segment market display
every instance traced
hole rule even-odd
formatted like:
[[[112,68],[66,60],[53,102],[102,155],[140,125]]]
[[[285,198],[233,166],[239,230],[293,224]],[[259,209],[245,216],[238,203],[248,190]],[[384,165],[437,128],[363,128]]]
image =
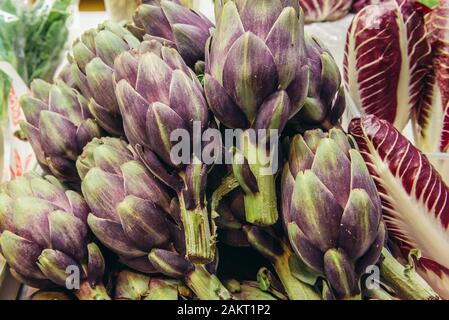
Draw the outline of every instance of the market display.
[[[449,299],[449,161],[444,161],[449,141],[448,55],[449,1],[384,0],[380,1],[214,0],[215,24],[198,10],[199,2],[157,0],[140,3],[130,21],[105,21],[84,32],[71,44],[66,63],[55,75],[59,54],[25,57],[27,93],[19,99],[24,118],[15,137],[31,144],[40,168],[18,174],[0,186],[0,258],[4,258],[13,277],[28,288],[24,298],[34,300],[430,300]],[[324,40],[305,32],[305,23],[330,24],[349,15],[354,16],[347,31],[344,61],[337,61]],[[1,49],[14,46],[5,34],[0,39],[0,58],[20,69],[15,51],[2,55]],[[47,31],[57,28],[71,2],[55,1],[53,9],[59,8]],[[35,48],[64,45],[68,30],[59,28],[58,36],[49,41],[43,40]],[[0,11],[11,7],[9,1],[0,1]],[[0,82],[0,89],[7,89],[8,82]]]

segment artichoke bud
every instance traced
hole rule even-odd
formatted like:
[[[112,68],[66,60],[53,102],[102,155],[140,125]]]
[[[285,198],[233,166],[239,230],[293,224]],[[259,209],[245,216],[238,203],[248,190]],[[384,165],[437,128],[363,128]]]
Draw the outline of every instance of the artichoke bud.
[[[345,100],[342,80],[338,66],[328,50],[314,37],[306,36],[306,53],[310,71],[308,92],[304,107],[290,122],[294,126],[299,130],[303,128],[321,126],[327,130],[338,123],[345,109]]]
[[[159,249],[153,249],[149,255],[149,259],[152,264],[158,271],[167,276],[179,279],[184,279],[184,277],[194,270],[194,265],[175,252]]]
[[[348,137],[341,129],[331,129],[327,134],[318,129],[305,132],[303,136],[296,136],[291,139],[288,161],[284,169],[282,184],[284,221],[291,245],[300,259],[316,273],[325,277],[338,298],[351,298],[358,294],[360,276],[366,266],[377,262],[385,239],[385,232],[381,216],[381,208],[379,196],[365,163],[359,152],[351,147]]]
[[[64,181],[79,183],[79,178],[75,169],[75,162],[86,143],[96,137],[100,137],[103,133],[100,127],[87,109],[87,102],[82,95],[58,79],[53,85],[40,80],[36,80],[31,84],[32,94],[21,98],[20,102],[27,121],[20,124],[22,131],[32,146],[39,163],[45,171],[50,172],[58,178]]]
[[[97,27],[86,32],[78,39],[72,47],[72,69],[73,79],[76,85],[87,99],[89,99],[89,110],[96,118],[100,126],[110,133],[117,135],[122,135],[123,131],[122,122],[116,97],[113,79],[113,70],[115,58],[121,53],[137,47],[140,41],[121,25],[110,22],[105,22]]]
[[[148,35],[175,46],[188,65],[193,68],[197,61],[203,61],[205,56],[204,50],[205,46],[210,34],[209,30],[214,26],[206,17],[201,14],[187,8],[173,1],[160,1],[160,4],[144,4],[138,7],[133,18],[135,25],[145,30]]]

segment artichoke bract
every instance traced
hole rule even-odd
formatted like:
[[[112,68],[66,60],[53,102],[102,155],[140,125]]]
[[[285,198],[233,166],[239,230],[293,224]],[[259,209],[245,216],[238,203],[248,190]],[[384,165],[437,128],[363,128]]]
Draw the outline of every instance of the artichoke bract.
[[[202,13],[187,8],[181,5],[171,1],[160,1],[159,5],[142,4],[136,11],[133,19],[136,26],[143,29],[149,37],[163,42],[167,45],[176,48],[188,66],[194,68],[198,62],[204,61],[206,42],[210,35],[210,29],[214,27],[213,23],[208,20]]]
[[[61,180],[72,183],[79,183],[79,178],[75,166],[75,161],[85,145],[92,139],[103,135],[102,130],[87,108],[88,101],[81,94],[61,81],[51,84],[41,80],[34,80],[31,84],[31,94],[21,97],[20,103],[27,121],[21,123],[21,127],[26,137],[31,144],[39,163],[45,172],[52,174]]]
[[[305,64],[303,14],[296,1],[271,1],[239,0],[226,2],[217,6],[217,28],[207,46],[206,57],[205,92],[210,108],[220,122],[228,128],[245,130],[240,137],[241,146],[235,149],[233,165],[234,173],[245,193],[246,218],[248,222],[260,225],[272,225],[277,221],[278,215],[276,200],[274,177],[277,163],[265,164],[260,160],[268,148],[264,141],[248,141],[249,132],[261,130],[273,130],[282,131],[288,119],[299,111],[303,105],[308,86],[308,68]],[[250,160],[254,155],[256,159]]]
[[[215,246],[212,226],[205,201],[206,179],[206,165],[201,162],[202,156],[195,146],[202,146],[201,138],[203,133],[209,126],[209,113],[201,84],[192,70],[188,67],[175,49],[164,46],[156,40],[143,41],[139,49],[124,53],[117,58],[115,65],[116,92],[121,112],[124,116],[124,127],[127,138],[139,154],[152,173],[178,194],[181,211],[182,222],[185,234],[188,259],[196,262],[207,263],[214,259]],[[172,151],[181,145],[181,159],[174,157]],[[188,140],[178,141],[177,135],[173,141],[172,136],[178,132]]]
[[[102,127],[111,134],[116,135],[123,135],[122,119],[115,95],[113,79],[112,80],[114,60],[119,54],[130,49],[138,46],[140,42],[132,33],[120,25],[110,21],[106,21],[98,26],[97,28],[91,29],[82,34],[72,45],[72,51],[69,57],[69,61],[72,67],[72,76],[75,83],[85,98],[89,100],[89,109]]]
[[[319,40],[315,37],[306,35],[305,38],[307,62],[310,69],[310,76],[308,93],[303,107],[288,123],[287,127],[293,127],[295,132],[302,132],[306,129],[321,127],[327,130],[339,124],[341,118],[345,110],[346,104],[344,89],[340,72],[338,66],[331,54]]]
[[[375,264],[379,259],[385,240],[385,228],[381,216],[381,204],[375,185],[361,156],[356,150],[351,148],[348,138],[344,132],[338,129],[331,129],[327,134],[318,129],[305,132],[304,136],[298,135],[292,138],[287,162],[282,175],[282,211],[284,222],[292,247],[304,263],[315,272],[328,280],[337,298],[351,298],[360,295],[359,280],[368,265]]]
[[[318,1],[312,0],[299,0],[299,5],[303,8],[306,22],[313,22],[332,21],[340,19],[347,15],[349,12],[353,3],[353,0],[322,0]]]
[[[14,277],[24,284],[39,288],[63,287],[73,291],[81,299],[110,299],[102,283],[102,279],[105,267],[103,257],[101,252],[95,243],[89,243],[89,234],[86,220],[89,209],[82,196],[75,192],[68,190],[53,177],[49,176],[43,178],[34,173],[28,173],[23,176],[4,184],[1,188],[0,199],[0,247]]]
[[[217,292],[212,290],[223,285],[214,276],[209,274],[203,266],[196,266],[185,259],[185,246],[178,205],[163,185],[151,174],[124,140],[106,137],[101,139],[95,139],[87,145],[77,162],[77,168],[82,179],[81,188],[84,196],[91,209],[87,219],[88,225],[97,238],[108,248],[119,256],[121,262],[135,270],[146,273],[159,272],[171,277],[184,280],[198,296],[204,299],[212,299],[217,298]],[[211,281],[218,283],[213,287],[204,288],[197,285],[202,281]],[[169,252],[168,258],[158,258],[153,261],[154,257],[159,257],[157,252]],[[181,264],[181,271],[172,273]],[[174,260],[169,257],[176,256]]]

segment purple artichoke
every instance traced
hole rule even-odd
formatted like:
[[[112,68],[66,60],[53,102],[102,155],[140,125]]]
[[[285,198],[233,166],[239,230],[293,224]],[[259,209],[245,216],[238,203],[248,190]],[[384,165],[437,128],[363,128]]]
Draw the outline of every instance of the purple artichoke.
[[[176,199],[172,200],[169,193],[150,173],[124,141],[116,138],[103,138],[94,140],[86,146],[77,163],[79,174],[82,179],[81,189],[84,196],[91,209],[87,219],[89,227],[98,239],[108,248],[119,256],[121,262],[135,270],[146,273],[159,272],[171,277],[184,280],[200,298],[217,298],[217,294],[209,290],[205,291],[198,285],[198,281],[210,281],[216,277],[209,274],[203,266],[196,266],[184,258],[185,254],[185,248],[183,232],[180,226],[179,208]]]
[[[157,278],[151,276],[133,272],[128,270],[124,270],[119,273],[115,282],[115,300],[177,300],[183,297],[191,297],[192,293],[189,288],[185,287],[183,284],[176,280],[173,280],[156,277]]]
[[[233,1],[218,1],[217,6],[217,28],[207,47],[206,58],[205,91],[208,102],[217,119],[227,127],[236,129],[275,130],[282,131],[288,119],[295,115],[303,106],[308,86],[308,68],[305,62],[304,46],[303,14],[296,1],[237,0]],[[248,130],[240,137],[244,147],[236,148],[235,154],[241,161],[234,160],[234,173],[245,193],[246,218],[248,222],[263,226],[275,224],[278,217],[274,178],[275,168],[269,168],[261,163],[259,155],[266,153],[266,146],[262,141],[245,143]],[[272,174],[261,173],[261,168],[272,170]],[[255,161],[248,160],[252,155],[257,155]]]
[[[282,179],[282,210],[284,222],[292,245],[299,258],[317,274],[326,277],[337,298],[348,298],[360,295],[359,280],[368,265],[375,264],[379,259],[385,240],[385,227],[381,217],[381,204],[376,187],[360,154],[350,146],[348,138],[340,129],[331,129],[327,135],[318,129],[305,132],[304,136],[298,135],[292,138],[287,162],[284,168]]]
[[[81,299],[109,299],[105,289],[101,282],[105,266],[103,257],[98,247],[93,243],[88,243],[88,228],[86,220],[89,209],[83,198],[77,192],[69,191],[52,176],[43,178],[34,173],[29,173],[3,185],[0,195],[0,243],[1,251],[7,262],[14,277],[23,283],[37,288],[67,287],[71,284],[69,268],[74,271],[79,271],[80,279],[71,279],[80,282],[80,287],[74,286],[74,293]]]
[[[319,296],[312,287],[295,278],[292,273],[290,263],[295,257],[291,248],[285,240],[283,235],[276,232],[270,228],[262,228],[246,224],[245,219],[243,192],[240,187],[223,196],[216,210],[219,216],[216,220],[219,230],[220,240],[228,245],[236,247],[243,247],[250,246],[271,262],[285,289],[290,300],[319,300]],[[236,180],[227,178],[217,191],[226,190],[233,188],[227,183]]]
[[[143,29],[150,38],[159,40],[169,46],[176,48],[188,66],[194,68],[196,63],[200,61],[204,61],[205,53],[205,46],[210,34],[210,29],[213,28],[213,23],[209,21],[206,17],[199,12],[187,8],[181,5],[171,1],[158,1],[160,4],[151,5],[147,4],[140,5],[134,16],[134,22],[136,26]]]
[[[302,132],[308,128],[315,128],[319,126],[325,129],[329,129],[338,124],[345,110],[345,100],[344,87],[339,69],[331,54],[317,38],[306,36],[305,40],[306,46],[306,52],[308,63],[310,70],[310,76],[308,93],[303,108],[289,121],[288,126],[293,128],[296,132]]]
[[[77,162],[78,171],[82,180],[81,187],[84,196],[91,209],[87,221],[92,231],[101,242],[120,257],[121,262],[136,270],[143,272],[155,272],[148,260],[147,256],[153,247],[168,248],[171,244],[171,238],[170,229],[175,231],[177,226],[171,226],[171,222],[167,220],[170,209],[170,196],[137,159],[125,141],[114,138],[95,139],[87,145]]]
[[[138,46],[140,42],[132,33],[120,25],[107,20],[95,29],[89,30],[82,34],[80,38],[76,40],[72,46],[72,52],[69,57],[72,67],[72,76],[75,82],[77,88],[79,88],[84,97],[89,100],[89,109],[99,123],[105,130],[114,135],[123,135],[122,119],[114,91],[114,84],[112,79],[114,60],[121,53]]]
[[[152,173],[178,194],[181,211],[181,216],[186,238],[187,256],[193,261],[205,263],[213,260],[215,246],[213,232],[205,201],[206,179],[206,165],[200,162],[201,154],[195,154],[195,146],[190,153],[191,146],[199,141],[193,141],[194,133],[201,137],[203,132],[209,125],[209,114],[202,87],[195,74],[188,67],[175,49],[163,46],[155,40],[143,41],[139,49],[124,53],[117,58],[115,65],[116,92],[122,114],[124,114],[124,127],[127,138],[138,152]],[[174,160],[172,152],[179,142],[169,139],[176,130],[188,134],[187,151],[183,150],[183,159]]]
[[[103,132],[92,116],[87,106],[88,102],[82,95],[61,81],[53,85],[41,80],[34,80],[31,84],[31,94],[23,96],[20,101],[27,122],[21,123],[21,127],[27,138],[31,144],[36,155],[37,159],[44,171],[51,173],[61,180],[73,183],[79,183],[79,178],[75,166],[75,161],[85,145],[95,137],[101,137]]]

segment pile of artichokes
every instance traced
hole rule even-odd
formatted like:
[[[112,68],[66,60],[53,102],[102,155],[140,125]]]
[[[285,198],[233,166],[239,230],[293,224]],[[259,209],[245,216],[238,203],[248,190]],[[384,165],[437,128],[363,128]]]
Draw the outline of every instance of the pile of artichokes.
[[[329,51],[316,39],[304,34],[304,15],[297,0],[228,0],[216,2],[216,26],[200,13],[170,1],[159,1],[139,6],[131,23],[119,24],[107,21],[81,35],[72,46],[64,76],[51,83],[36,79],[31,86],[31,93],[20,100],[27,121],[22,124],[23,132],[35,151],[41,169],[3,184],[0,195],[0,250],[16,279],[29,286],[41,289],[32,299],[127,299],[133,300],[222,299],[274,300],[279,299],[439,299],[438,295],[412,269],[404,276],[405,268],[386,249],[388,234],[382,216],[382,205],[373,179],[351,136],[345,133],[340,125],[345,106],[345,97],[339,70]],[[210,128],[222,133],[232,128],[241,132],[229,150],[213,139],[199,144],[229,155],[232,163],[205,163],[194,146]],[[190,133],[188,163],[175,162],[171,155],[176,143],[170,138],[177,129]],[[261,174],[262,163],[251,155],[273,152],[270,141],[276,141],[279,148],[274,154],[278,165],[268,174]],[[247,139],[252,130],[272,130],[266,139]],[[379,269],[377,282],[366,281],[374,267]]]

